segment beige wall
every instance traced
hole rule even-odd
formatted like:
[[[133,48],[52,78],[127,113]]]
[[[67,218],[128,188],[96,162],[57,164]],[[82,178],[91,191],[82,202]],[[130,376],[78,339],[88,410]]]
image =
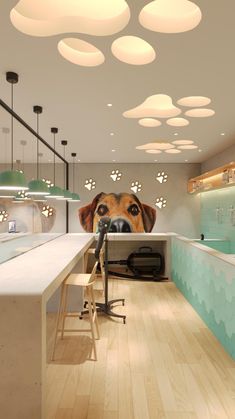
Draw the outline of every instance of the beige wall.
[[[220,153],[207,160],[201,164],[201,173],[212,170],[216,168],[224,165],[231,162],[231,161],[235,161],[235,145],[232,146],[226,149]]]
[[[200,164],[122,164],[114,163],[110,164],[76,164],[75,191],[80,193],[81,203],[70,204],[70,232],[83,232],[78,219],[78,208],[91,202],[96,195],[101,192],[115,192],[113,193],[128,192],[133,193],[130,189],[131,181],[139,181],[142,186],[142,190],[136,194],[141,202],[154,207],[156,198],[161,196],[167,200],[167,207],[161,210],[156,207],[157,211],[157,220],[153,230],[155,232],[167,232],[172,231],[180,233],[190,237],[199,237],[199,231],[200,204],[198,196],[192,196],[187,193],[187,182],[189,178],[196,176],[200,174]],[[168,174],[168,179],[166,183],[160,184],[156,179],[157,173],[163,171]],[[114,182],[110,177],[111,171],[117,169],[123,174],[120,181]],[[84,186],[86,180],[92,178],[96,183],[96,188],[89,192]]]

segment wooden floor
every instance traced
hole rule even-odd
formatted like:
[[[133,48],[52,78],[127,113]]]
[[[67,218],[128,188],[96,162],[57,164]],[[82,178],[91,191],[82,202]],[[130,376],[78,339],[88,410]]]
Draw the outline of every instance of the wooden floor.
[[[52,332],[54,328],[54,316],[48,315],[48,330],[47,409],[47,419],[154,419],[158,418],[181,419],[235,419],[235,363],[225,351],[189,304],[172,283],[135,282],[115,279],[110,282],[110,297],[126,297],[126,306],[117,308],[116,311],[127,315],[127,325],[99,315],[101,338],[97,343],[98,349],[98,361],[86,360],[90,352],[90,339],[84,335],[69,337],[58,341],[56,359],[52,364],[49,359],[52,341]],[[86,327],[86,321],[73,320],[67,319],[72,322],[78,322]]]

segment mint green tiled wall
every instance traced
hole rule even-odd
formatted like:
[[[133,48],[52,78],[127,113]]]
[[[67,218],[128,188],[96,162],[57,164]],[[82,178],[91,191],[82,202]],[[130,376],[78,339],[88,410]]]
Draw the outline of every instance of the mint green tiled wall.
[[[230,210],[232,205],[235,209],[235,187],[233,186],[217,190],[209,191],[201,193],[201,225],[200,230],[205,236],[205,238],[226,238],[231,241],[235,243],[235,210],[234,215],[233,224],[232,226],[231,214]],[[216,215],[216,209],[219,208],[219,219]],[[232,244],[232,248],[234,248],[230,250],[235,250],[234,244]]]
[[[235,359],[235,270],[234,266],[188,243],[174,237],[172,239],[172,279],[187,299],[192,305],[231,356]]]

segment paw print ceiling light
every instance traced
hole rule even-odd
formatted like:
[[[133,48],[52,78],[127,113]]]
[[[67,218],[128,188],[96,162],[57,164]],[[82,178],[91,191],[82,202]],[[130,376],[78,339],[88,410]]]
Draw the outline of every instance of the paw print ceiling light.
[[[130,21],[130,9],[126,0],[43,0],[19,0],[15,7],[10,11],[10,18],[13,25],[20,31],[28,35],[42,37],[61,35],[66,33],[83,34],[94,36],[110,36],[122,31]],[[157,0],[145,5],[139,15],[139,21],[141,25],[150,30],[166,33],[184,32],[192,29],[198,25],[201,19],[201,12],[198,6],[187,0]],[[133,65],[141,65],[150,63],[155,59],[156,54],[152,46],[143,39],[132,35],[127,35],[114,40],[111,47],[113,55],[121,61]],[[81,39],[72,37],[61,39],[58,44],[58,51],[65,59],[77,65],[92,67],[102,64],[105,60],[104,54],[96,46]]]
[[[48,205],[47,206],[43,206],[41,213],[47,218],[53,215],[54,211],[54,209]]]
[[[9,216],[9,215],[5,210],[1,210],[0,213],[0,221],[1,223],[5,221],[6,221]]]
[[[160,209],[165,208],[167,203],[166,199],[162,197],[157,197],[159,198],[156,198],[155,206],[156,206]]]
[[[88,178],[85,182],[85,183],[84,187],[90,191],[96,188],[96,183],[91,177],[89,180]]]
[[[119,170],[113,170],[110,175],[111,179],[115,182],[120,180],[122,175],[121,171],[120,173]]]
[[[140,192],[142,188],[142,185],[137,181],[135,181],[131,183],[131,187],[130,189],[135,193]]]
[[[164,171],[162,172],[158,172],[156,179],[158,182],[162,184],[163,183],[167,182],[168,178],[168,176]]]

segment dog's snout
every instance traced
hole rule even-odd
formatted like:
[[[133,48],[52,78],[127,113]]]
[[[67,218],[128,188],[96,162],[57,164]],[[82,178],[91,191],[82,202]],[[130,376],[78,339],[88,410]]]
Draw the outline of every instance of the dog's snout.
[[[117,219],[113,221],[112,222],[109,231],[115,233],[124,233],[131,232],[131,230],[130,226],[127,221],[124,221],[126,220],[119,218],[121,219]]]

